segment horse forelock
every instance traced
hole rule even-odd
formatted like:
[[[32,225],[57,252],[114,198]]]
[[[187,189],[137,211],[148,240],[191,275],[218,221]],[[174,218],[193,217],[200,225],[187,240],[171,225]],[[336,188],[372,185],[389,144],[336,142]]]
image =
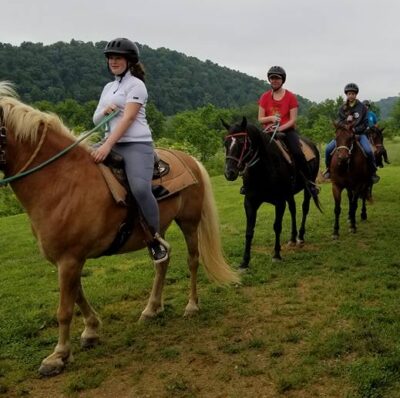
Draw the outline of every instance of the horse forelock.
[[[40,111],[19,101],[15,96],[6,95],[2,95],[5,85],[0,82],[0,106],[3,110],[3,119],[8,132],[14,135],[15,139],[21,142],[28,141],[32,143],[37,142],[39,127],[42,126],[48,131],[52,131],[53,133],[65,135],[75,139],[75,138],[64,125],[57,115]]]

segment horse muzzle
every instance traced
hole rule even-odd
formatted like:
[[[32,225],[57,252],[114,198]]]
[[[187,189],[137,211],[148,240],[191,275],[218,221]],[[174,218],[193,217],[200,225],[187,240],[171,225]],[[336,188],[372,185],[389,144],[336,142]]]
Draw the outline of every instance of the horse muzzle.
[[[238,177],[239,173],[237,171],[229,170],[225,170],[224,177],[229,181],[235,181]]]

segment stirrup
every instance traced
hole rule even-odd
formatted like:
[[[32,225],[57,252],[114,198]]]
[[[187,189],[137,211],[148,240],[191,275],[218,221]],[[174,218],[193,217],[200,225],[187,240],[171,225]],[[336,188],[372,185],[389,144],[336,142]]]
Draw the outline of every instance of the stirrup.
[[[330,179],[330,170],[328,169],[326,169],[323,173],[322,175],[324,179]]]
[[[380,178],[377,174],[374,173],[371,177],[372,184],[375,184],[379,182]]]
[[[167,241],[163,239],[159,233],[154,234],[154,238],[153,242],[149,244],[148,249],[154,263],[157,264],[161,263],[167,260],[168,260],[170,253],[170,246]]]

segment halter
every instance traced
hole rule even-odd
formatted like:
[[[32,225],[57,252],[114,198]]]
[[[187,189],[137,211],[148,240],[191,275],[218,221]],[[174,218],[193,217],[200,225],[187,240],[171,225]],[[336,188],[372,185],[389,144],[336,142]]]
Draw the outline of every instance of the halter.
[[[253,166],[259,160],[258,155],[258,148],[253,154],[253,150],[251,146],[251,142],[249,138],[248,134],[245,130],[244,132],[240,132],[232,134],[230,134],[225,137],[225,141],[230,138],[244,137],[245,139],[244,144],[242,148],[241,153],[239,157],[232,156],[230,155],[226,155],[226,159],[230,159],[237,162],[237,168],[240,170],[242,163],[244,166],[242,173],[244,173],[246,169]],[[248,157],[252,157],[246,162],[245,162]]]

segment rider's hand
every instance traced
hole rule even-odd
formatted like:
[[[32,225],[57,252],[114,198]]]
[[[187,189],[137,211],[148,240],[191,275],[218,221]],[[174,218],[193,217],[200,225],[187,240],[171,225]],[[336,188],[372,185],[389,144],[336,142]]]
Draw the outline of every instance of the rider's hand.
[[[103,114],[106,116],[110,114],[116,110],[118,108],[117,105],[113,104],[111,104],[109,105],[103,109]]]
[[[91,155],[96,163],[99,163],[104,161],[110,152],[112,148],[106,141],[104,144],[103,144],[97,149],[92,152]]]

